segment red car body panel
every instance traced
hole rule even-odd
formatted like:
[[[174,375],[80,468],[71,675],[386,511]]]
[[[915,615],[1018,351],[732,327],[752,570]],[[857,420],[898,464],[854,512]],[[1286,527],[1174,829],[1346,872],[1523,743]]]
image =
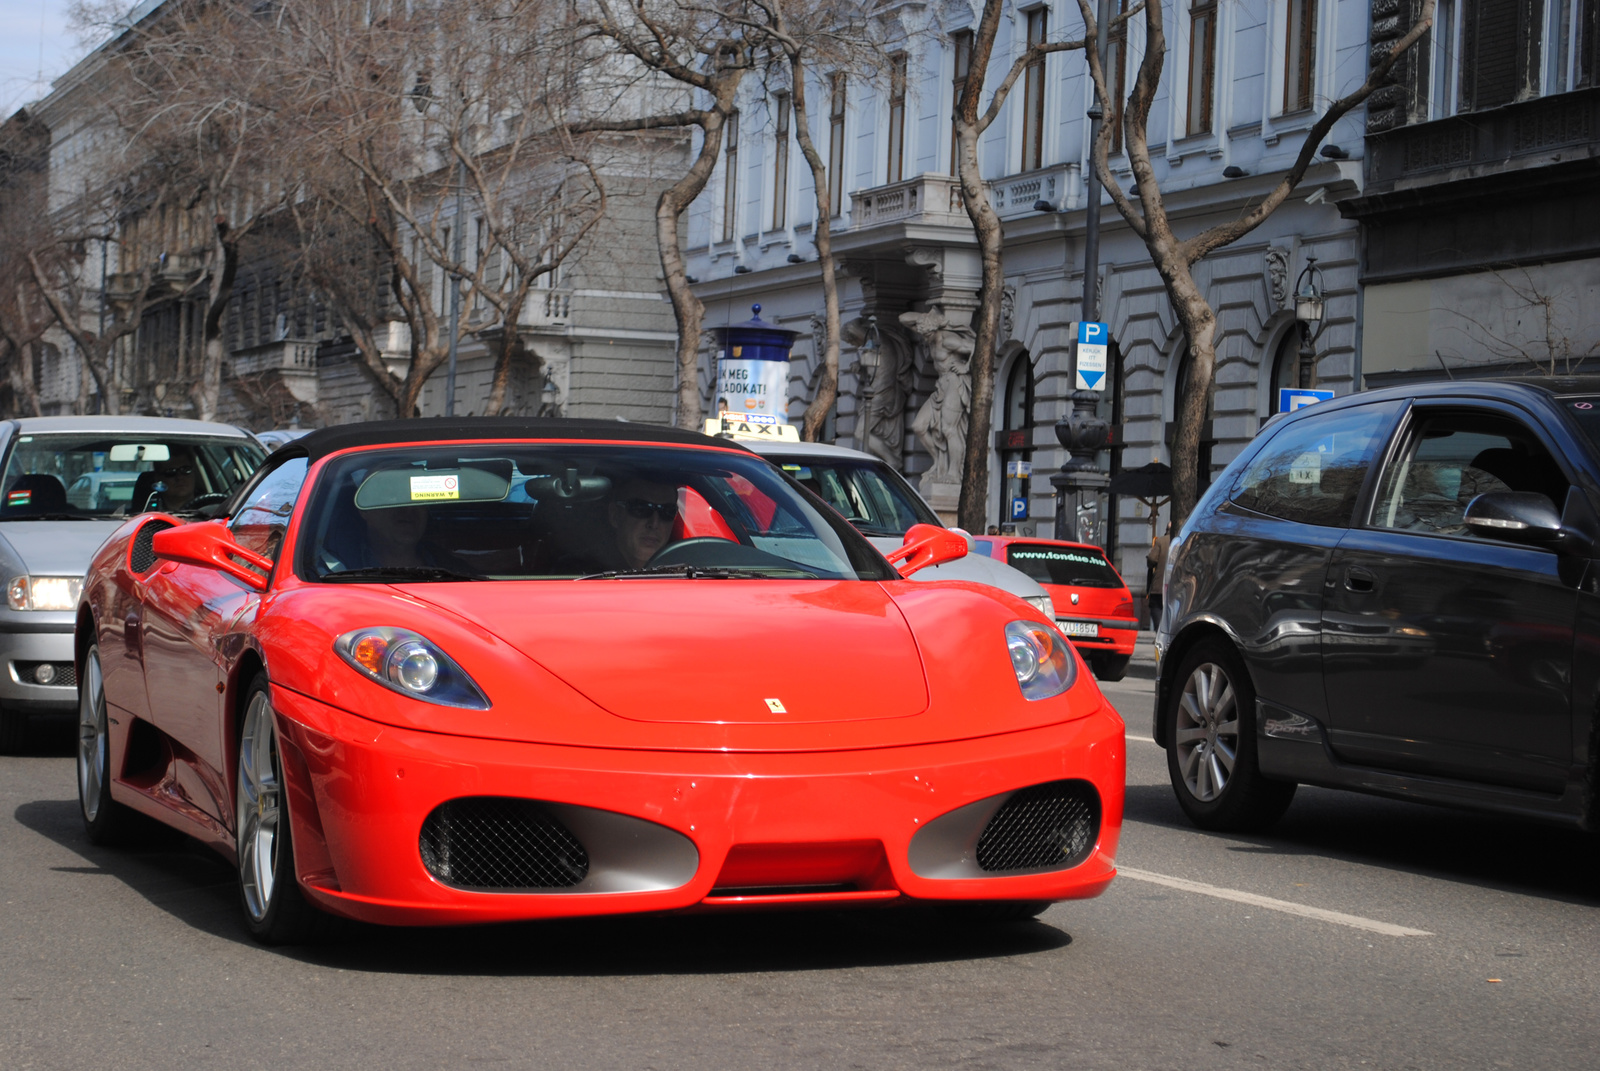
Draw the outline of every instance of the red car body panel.
[[[1108,564],[1120,583],[1119,587],[1111,588],[1055,584],[1039,580],[1051,597],[1057,621],[1095,621],[1100,628],[1097,637],[1071,636],[1072,642],[1083,650],[1102,651],[1121,656],[1132,655],[1137,640],[1138,620],[1131,593],[1115,568]],[[1096,546],[1065,541],[1013,536],[981,536],[979,541],[992,545],[992,557],[1007,563],[1007,548],[1013,544],[1040,545],[1092,552],[1103,557],[1103,550]]]
[[[263,667],[271,680],[299,881],[310,898],[334,914],[391,924],[467,923],[568,915],[814,903],[874,903],[902,898],[1057,900],[1098,895],[1112,879],[1123,804],[1124,726],[1079,661],[1074,686],[1052,699],[1026,701],[1012,671],[1003,633],[1007,621],[1036,618],[1031,606],[982,586],[959,583],[680,579],[388,584],[306,583],[288,568],[308,495],[302,491],[267,591],[259,593],[214,568],[166,561],[135,574],[129,556],[141,526],[180,521],[160,514],[132,519],[99,551],[86,579],[78,629],[79,669],[92,642],[105,670],[112,798],[180,829],[232,858],[237,737],[245,690]],[[425,817],[446,800],[485,796],[526,798],[649,822],[693,843],[694,875],[672,888],[594,892],[484,892],[445,885],[425,868],[417,845]],[[975,802],[1064,778],[1089,782],[1098,794],[1100,821],[1092,852],[1068,870],[987,877],[927,877],[909,862],[910,841],[925,824]],[[491,700],[488,711],[439,706],[391,692],[346,664],[332,647],[337,635],[378,624],[415,630],[447,652]],[[312,463],[307,490],[330,458]]]

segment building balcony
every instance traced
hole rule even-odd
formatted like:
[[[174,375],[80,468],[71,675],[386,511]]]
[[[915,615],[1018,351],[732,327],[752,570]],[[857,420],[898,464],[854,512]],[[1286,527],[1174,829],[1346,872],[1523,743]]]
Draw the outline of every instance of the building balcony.
[[[851,192],[851,230],[855,231],[895,223],[917,223],[953,226],[970,226],[963,205],[959,182],[952,177],[933,173],[924,173],[913,178],[882,186]]]
[[[318,343],[304,340],[285,339],[237,351],[232,355],[232,371],[235,376],[250,376],[276,372],[287,372],[291,374],[315,374]]]
[[[571,292],[562,290],[535,290],[530,292],[524,304],[518,323],[525,327],[561,327],[566,325],[570,318]]]

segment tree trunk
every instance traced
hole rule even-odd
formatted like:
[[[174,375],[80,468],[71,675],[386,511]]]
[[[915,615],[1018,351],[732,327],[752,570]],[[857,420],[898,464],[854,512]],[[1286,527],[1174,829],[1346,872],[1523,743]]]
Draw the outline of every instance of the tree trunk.
[[[702,125],[704,135],[700,153],[685,176],[661,194],[656,211],[658,246],[665,279],[678,328],[677,364],[679,381],[678,386],[677,427],[689,430],[701,430],[702,414],[698,381],[698,368],[704,306],[690,288],[679,235],[679,223],[683,212],[705,188],[719,155],[726,112],[721,106],[706,112]]]
[[[505,406],[505,398],[508,391],[512,362],[516,352],[520,346],[520,316],[530,292],[533,280],[523,272],[518,272],[518,285],[502,313],[503,329],[492,384],[485,415],[500,415]]]
[[[238,265],[238,241],[229,239],[229,225],[219,213],[214,219],[212,267],[207,294],[206,314],[204,318],[202,360],[191,393],[198,419],[208,421],[216,420],[219,406],[223,362],[226,350],[222,329],[225,314],[230,301]]]
[[[808,108],[805,95],[805,71],[801,56],[797,53],[790,56],[791,100],[798,142],[812,175],[815,194],[816,220],[814,227],[814,243],[818,253],[825,308],[825,336],[822,356],[822,371],[816,394],[804,412],[801,437],[806,441],[817,441],[825,421],[837,398],[838,389],[841,327],[836,271],[831,252],[831,226],[832,206],[825,165],[810,134]]]
[[[1188,268],[1179,264],[1161,270],[1168,294],[1185,334],[1188,347],[1187,392],[1174,400],[1175,429],[1172,447],[1173,467],[1173,493],[1171,501],[1171,516],[1175,525],[1181,525],[1198,501],[1201,475],[1198,469],[1200,437],[1214,387],[1215,351],[1214,337],[1216,322],[1215,314]]]

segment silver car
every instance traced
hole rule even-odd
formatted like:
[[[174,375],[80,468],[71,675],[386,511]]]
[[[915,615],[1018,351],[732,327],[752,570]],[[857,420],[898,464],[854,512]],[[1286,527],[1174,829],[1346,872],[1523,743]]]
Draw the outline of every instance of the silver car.
[[[901,547],[905,532],[916,523],[944,525],[935,512],[900,474],[874,455],[848,448],[816,443],[753,440],[740,437],[740,443],[775,464],[840,512],[883,553]],[[1050,596],[1038,582],[1011,566],[973,552],[973,538],[965,532],[970,550],[966,557],[916,572],[913,580],[959,580],[981,583],[1004,590],[1031,604],[1052,621],[1055,616]]]
[[[48,417],[0,421],[0,580],[7,596],[0,610],[0,752],[14,752],[25,747],[31,714],[71,713],[77,706],[73,637],[81,580],[95,552],[128,515],[155,509],[193,516],[223,502],[259,465],[265,454],[254,438],[232,426],[187,420],[139,417]]]

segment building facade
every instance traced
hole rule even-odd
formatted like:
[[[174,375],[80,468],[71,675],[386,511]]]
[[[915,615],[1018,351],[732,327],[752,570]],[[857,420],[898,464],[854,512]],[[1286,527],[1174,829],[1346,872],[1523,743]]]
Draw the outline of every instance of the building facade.
[[[952,175],[951,112],[981,5],[955,2],[892,5],[889,48],[873,73],[826,76],[810,87],[814,141],[839,177],[833,248],[842,273],[841,392],[835,425],[838,442],[870,449],[933,492],[950,460],[930,444],[940,423],[963,424],[941,399],[971,391],[939,389],[961,375],[959,339],[975,305],[980,271],[973,234]],[[1062,51],[1023,74],[981,145],[981,163],[1005,231],[1006,286],[992,421],[997,441],[989,456],[990,519],[1040,536],[1056,535],[1050,474],[1066,461],[1052,426],[1070,410],[1070,324],[1081,316],[1090,86],[1082,54]],[[1360,84],[1367,70],[1368,6],[1355,0],[1167,0],[1166,23],[1169,53],[1148,129],[1169,211],[1183,235],[1234,216],[1273,187],[1328,101]],[[1361,114],[1341,119],[1327,140],[1336,157],[1319,156],[1290,200],[1258,229],[1194,269],[1219,317],[1217,387],[1202,465],[1212,471],[1226,464],[1277,407],[1276,386],[1294,384],[1298,344],[1291,287],[1312,256],[1324,274],[1329,315],[1318,345],[1318,383],[1343,394],[1357,385],[1359,235],[1336,203],[1362,193]],[[790,416],[796,421],[815,388],[823,307],[812,235],[813,191],[778,88],[752,82],[740,106],[740,129],[690,220],[691,268],[711,326],[745,320],[751,302],[761,302],[764,318],[800,332],[791,369]],[[1101,213],[1100,308],[1121,353],[1124,395],[1119,442],[1122,467],[1170,461],[1169,432],[1186,371],[1183,336],[1147,252],[1107,200]],[[1076,3],[1010,4],[1001,25],[983,102],[1030,40],[1069,40],[1082,35]],[[1113,527],[1101,515],[1078,518],[1078,535],[1117,542],[1119,567],[1139,590],[1151,533],[1165,523],[1138,500],[1121,499]],[[1137,16],[1112,38],[1112,77],[1130,78],[1144,52],[1144,30]],[[869,322],[875,322],[883,359],[869,376],[858,365]],[[1126,187],[1132,184],[1128,158],[1117,143],[1111,166]],[[702,383],[709,408],[715,354],[708,344]],[[1009,461],[1031,462],[1031,476],[1005,476]]]
[[[1365,315],[1362,326],[1364,385],[1380,386],[1442,376],[1557,375],[1600,369],[1600,0],[1439,0],[1435,34],[1398,83],[1368,110],[1365,193],[1340,207],[1362,226]],[[1392,38],[1400,0],[1374,0],[1373,40]]]

